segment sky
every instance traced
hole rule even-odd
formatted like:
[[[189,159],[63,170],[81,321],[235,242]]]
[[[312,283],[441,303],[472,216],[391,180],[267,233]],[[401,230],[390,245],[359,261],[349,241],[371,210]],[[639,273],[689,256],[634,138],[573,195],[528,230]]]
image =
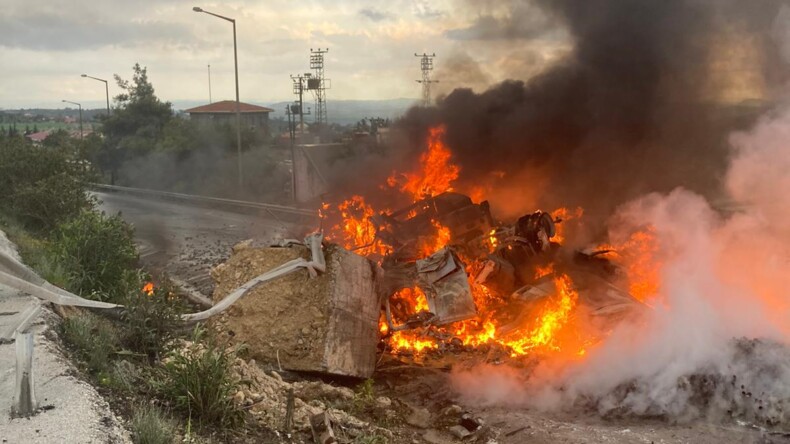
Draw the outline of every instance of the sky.
[[[120,93],[112,78],[115,73],[129,80],[134,63],[144,65],[160,99],[171,101],[209,101],[207,65],[211,65],[212,100],[234,99],[232,24],[223,20],[191,11],[193,5],[237,20],[240,100],[256,103],[268,103],[293,99],[290,74],[309,72],[309,48],[328,48],[325,72],[331,83],[327,100],[413,98],[420,97],[418,52],[436,53],[437,95],[462,85],[478,90],[507,78],[527,79],[569,51],[568,36],[538,10],[522,11],[529,21],[507,22],[513,15],[512,4],[489,0],[293,1],[288,0],[205,2],[198,0],[4,0],[0,7],[0,109],[29,108],[61,108],[63,99],[84,103],[88,107],[104,106],[104,87],[100,82],[79,77],[81,73],[110,80],[110,96]]]

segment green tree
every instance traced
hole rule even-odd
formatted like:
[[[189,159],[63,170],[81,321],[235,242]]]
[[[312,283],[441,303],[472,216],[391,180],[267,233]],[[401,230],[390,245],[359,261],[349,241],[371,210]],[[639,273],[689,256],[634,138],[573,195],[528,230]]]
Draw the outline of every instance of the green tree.
[[[98,157],[99,165],[103,170],[108,170],[113,174],[120,166],[124,160],[141,156],[149,153],[156,147],[157,143],[162,137],[162,133],[165,127],[173,118],[172,105],[168,102],[164,102],[156,97],[154,88],[147,76],[147,68],[135,64],[133,68],[133,76],[131,81],[124,80],[119,75],[114,76],[118,86],[124,91],[114,98],[117,105],[112,115],[105,119],[102,128],[102,132],[105,137],[105,144],[104,148]]]

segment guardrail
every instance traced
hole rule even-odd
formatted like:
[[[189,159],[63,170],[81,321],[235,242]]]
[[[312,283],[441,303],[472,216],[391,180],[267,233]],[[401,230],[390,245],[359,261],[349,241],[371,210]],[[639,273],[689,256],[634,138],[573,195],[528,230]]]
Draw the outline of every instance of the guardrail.
[[[276,213],[304,218],[317,219],[319,216],[317,211],[286,206],[280,205],[229,199],[154,190],[91,183],[90,187],[97,191],[104,191],[134,195],[145,197],[152,197],[164,200],[170,200],[215,207],[220,206],[232,210],[243,210],[243,212],[249,212],[250,210],[261,211],[265,211],[277,220],[281,220]]]

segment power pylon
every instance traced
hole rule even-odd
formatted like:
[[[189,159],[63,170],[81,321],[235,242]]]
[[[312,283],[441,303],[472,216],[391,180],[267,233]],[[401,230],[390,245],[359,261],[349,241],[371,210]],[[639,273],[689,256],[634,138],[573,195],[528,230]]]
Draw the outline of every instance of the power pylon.
[[[310,69],[314,70],[314,74],[311,79],[307,79],[307,85],[309,90],[313,91],[315,99],[315,105],[316,111],[314,115],[315,122],[319,127],[328,124],[327,110],[326,105],[326,90],[331,88],[331,80],[325,78],[324,73],[324,54],[328,52],[328,48],[320,49],[322,48],[315,49],[311,48],[310,61]]]
[[[435,53],[431,54],[423,53],[422,55],[415,53],[415,56],[421,58],[421,64],[422,80],[415,80],[422,85],[422,98],[424,106],[430,106],[431,102],[431,83],[438,83],[438,80],[431,80],[431,72],[433,69],[433,58],[436,56]]]

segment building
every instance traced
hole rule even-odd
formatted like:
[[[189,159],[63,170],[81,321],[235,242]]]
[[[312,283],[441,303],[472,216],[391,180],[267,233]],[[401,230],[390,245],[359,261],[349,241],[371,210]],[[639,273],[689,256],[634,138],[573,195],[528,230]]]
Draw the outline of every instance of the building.
[[[190,115],[190,119],[201,124],[222,124],[227,123],[232,125],[236,125],[236,102],[231,100],[225,100],[185,110]],[[239,102],[242,125],[256,130],[265,135],[269,133],[269,113],[274,111],[270,108]]]

